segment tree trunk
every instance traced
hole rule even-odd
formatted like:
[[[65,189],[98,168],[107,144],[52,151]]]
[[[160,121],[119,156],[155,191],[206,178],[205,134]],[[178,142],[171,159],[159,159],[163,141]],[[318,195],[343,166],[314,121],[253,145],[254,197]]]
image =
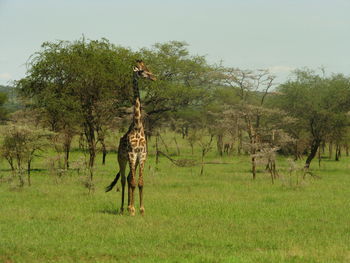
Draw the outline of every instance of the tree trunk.
[[[218,136],[217,134],[217,150],[220,156],[223,156],[223,134],[219,134]]]
[[[85,123],[85,135],[87,140],[89,153],[89,165],[90,179],[89,190],[91,190],[93,178],[93,173],[94,163],[96,155],[96,147],[95,130],[92,122],[87,122],[89,123]]]
[[[12,172],[16,171],[15,170],[15,168],[13,162],[13,158],[9,156],[7,157],[5,157],[9,164],[11,168]]]
[[[272,182],[273,185],[274,183],[274,181],[277,176],[275,161],[274,161],[270,159],[269,158],[266,168],[270,173]]]
[[[105,165],[107,152],[105,148],[103,148],[102,151],[102,165]]]
[[[85,146],[84,137],[84,133],[81,133],[79,137],[79,149],[83,151],[84,150],[85,150],[84,144]]]
[[[93,173],[92,172],[94,165],[94,163],[96,155],[96,151],[94,145],[89,145],[89,168],[91,172],[90,173],[90,178],[92,182],[93,177]]]
[[[252,133],[249,134],[250,138],[251,148],[250,152],[251,158],[252,170],[253,180],[257,179],[256,178],[256,157],[255,155],[257,151],[256,146],[256,139]]]
[[[72,131],[68,129],[66,131],[65,129],[64,138],[63,146],[64,152],[64,169],[68,170],[69,168],[69,158],[71,146],[72,140],[74,136]]]
[[[180,156],[180,149],[177,142],[175,135],[174,138],[173,137],[177,150],[177,155]]]
[[[202,149],[201,164],[201,168],[200,175],[203,175],[204,169],[204,161],[205,151],[206,150]]]
[[[317,153],[318,147],[319,149],[320,143],[321,141],[319,139],[315,139],[312,141],[310,154],[308,156],[306,160],[305,165],[304,167],[308,169],[310,166],[311,161],[313,160]]]
[[[339,144],[336,144],[336,150],[335,157],[335,161],[339,161],[340,155],[341,157],[341,148]]]
[[[250,141],[250,154],[251,158],[252,170],[253,180],[257,179],[256,178],[256,154],[258,149],[257,148],[258,139],[259,139],[256,129],[255,130],[250,119],[246,118],[247,128],[249,129],[247,129]]]
[[[182,137],[184,140],[187,135],[188,137],[188,127],[186,126],[182,126],[181,129]]]
[[[318,162],[320,168],[321,166],[321,147],[319,147],[318,152]]]
[[[322,152],[322,154],[325,154],[326,143],[324,142],[322,142],[322,148],[321,146]]]
[[[67,139],[64,144],[65,157],[64,158],[64,165],[65,169],[69,170],[69,159],[71,144],[72,139],[71,141],[71,139]]]
[[[333,145],[333,144],[331,141],[329,144],[329,159],[332,159]]]
[[[239,128],[238,133],[238,141],[237,154],[240,155],[241,155],[242,147],[243,149],[242,145],[243,141],[241,128],[240,130]]]
[[[251,157],[252,170],[253,180],[257,179],[256,178],[256,157],[254,156]]]
[[[93,183],[94,167],[94,163],[96,155],[96,153],[95,142],[93,141],[91,142],[89,142],[89,174],[90,176],[88,185],[89,193],[94,190]]]
[[[31,173],[30,175],[31,169],[31,160],[28,160],[27,165],[27,175],[28,185],[31,186]]]
[[[206,154],[210,151],[211,147],[211,145],[214,135],[211,134],[210,137],[210,141],[208,143],[202,144],[202,148],[201,165],[201,170],[200,175],[203,175],[204,169],[204,159]]]
[[[69,160],[70,148],[71,147],[65,149],[65,169],[68,170],[69,168]]]
[[[21,160],[21,156],[20,158],[17,154],[17,160],[18,174],[20,185],[18,186],[23,187],[24,185],[24,181],[22,175],[22,171]]]
[[[155,145],[156,149],[156,164],[160,163],[159,162],[159,149],[158,142],[159,134],[157,134],[156,137],[156,141]]]
[[[102,165],[105,165],[106,160],[106,156],[108,152],[107,153],[107,148],[105,143],[104,138],[100,140],[102,147]]]
[[[295,142],[294,147],[294,161],[297,161],[299,157],[298,150],[298,144],[299,143]]]
[[[234,143],[226,143],[224,144],[224,148],[223,152],[227,154],[228,156],[231,152],[232,146]]]

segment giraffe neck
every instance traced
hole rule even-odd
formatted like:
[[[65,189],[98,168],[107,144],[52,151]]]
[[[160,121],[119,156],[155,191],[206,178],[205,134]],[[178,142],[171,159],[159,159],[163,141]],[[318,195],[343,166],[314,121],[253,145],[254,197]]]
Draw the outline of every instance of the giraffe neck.
[[[139,129],[142,127],[141,110],[141,106],[140,95],[138,85],[138,76],[136,72],[134,72],[133,79],[133,90],[134,96],[133,100],[134,106],[134,115],[133,119],[134,125],[135,128]]]

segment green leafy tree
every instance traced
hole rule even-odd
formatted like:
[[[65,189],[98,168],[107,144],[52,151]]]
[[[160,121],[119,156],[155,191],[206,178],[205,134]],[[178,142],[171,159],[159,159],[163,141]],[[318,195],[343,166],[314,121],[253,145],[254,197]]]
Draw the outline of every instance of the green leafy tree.
[[[161,120],[169,119],[171,114],[175,118],[174,113],[181,112],[189,112],[192,110],[198,110],[198,107],[205,104],[210,90],[216,84],[216,68],[208,64],[204,56],[191,55],[188,49],[188,45],[184,42],[173,41],[165,43],[157,43],[150,49],[141,49],[140,54],[152,67],[152,71],[157,75],[157,81],[153,82],[152,85],[146,86],[143,92],[144,99],[142,100],[147,117],[148,130],[151,131],[155,126],[159,125]],[[182,123],[186,125],[186,120]]]
[[[280,107],[291,116],[298,120],[298,127],[302,126],[305,131],[307,131],[309,138],[309,146],[310,150],[305,163],[305,168],[309,168],[311,162],[314,158],[320,146],[322,141],[324,141],[333,134],[342,134],[342,130],[349,124],[347,113],[350,109],[350,80],[342,75],[334,75],[330,77],[320,76],[310,70],[299,70],[295,72],[295,79],[291,80],[281,85],[278,89],[281,95],[278,98]]]
[[[136,57],[129,49],[115,46],[105,39],[97,41],[88,41],[83,38],[75,42],[61,41],[52,43],[47,42],[42,45],[42,49],[31,57],[26,77],[16,82],[21,95],[27,98],[30,105],[41,109],[52,130],[56,132],[62,132],[66,134],[66,151],[68,151],[72,136],[76,127],[82,130],[88,145],[90,178],[93,179],[93,170],[96,154],[96,145],[99,141],[97,132],[116,115],[119,107],[127,103],[126,97],[131,94],[132,66]]]

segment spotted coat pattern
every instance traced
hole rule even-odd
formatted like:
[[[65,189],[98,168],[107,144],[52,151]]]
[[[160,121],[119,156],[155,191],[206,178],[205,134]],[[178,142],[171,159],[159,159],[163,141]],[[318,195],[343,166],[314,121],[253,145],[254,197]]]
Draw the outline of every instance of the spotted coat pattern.
[[[144,129],[142,122],[140,97],[138,87],[138,78],[140,77],[147,78],[151,80],[155,80],[155,78],[151,72],[147,68],[142,61],[138,61],[136,67],[134,67],[133,83],[134,95],[134,108],[133,121],[128,130],[120,140],[118,151],[118,160],[120,171],[115,179],[118,180],[118,176],[120,172],[122,187],[122,196],[121,213],[124,209],[124,198],[126,178],[125,174],[125,170],[128,162],[130,170],[127,180],[128,188],[128,210],[131,215],[135,215],[134,198],[134,193],[136,186],[136,170],[139,166],[139,172],[138,183],[140,203],[140,212],[143,216],[145,210],[143,203],[143,184],[144,186],[143,173],[144,167],[147,156],[147,144]]]

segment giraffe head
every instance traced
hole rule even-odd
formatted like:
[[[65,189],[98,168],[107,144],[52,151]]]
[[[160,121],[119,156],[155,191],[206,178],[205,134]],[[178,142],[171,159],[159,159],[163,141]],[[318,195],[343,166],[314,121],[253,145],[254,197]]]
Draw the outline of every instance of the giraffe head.
[[[153,81],[157,79],[156,78],[150,70],[148,70],[148,69],[142,60],[136,60],[136,65],[134,66],[133,71],[137,73],[138,75],[139,76],[144,78],[149,79]]]

